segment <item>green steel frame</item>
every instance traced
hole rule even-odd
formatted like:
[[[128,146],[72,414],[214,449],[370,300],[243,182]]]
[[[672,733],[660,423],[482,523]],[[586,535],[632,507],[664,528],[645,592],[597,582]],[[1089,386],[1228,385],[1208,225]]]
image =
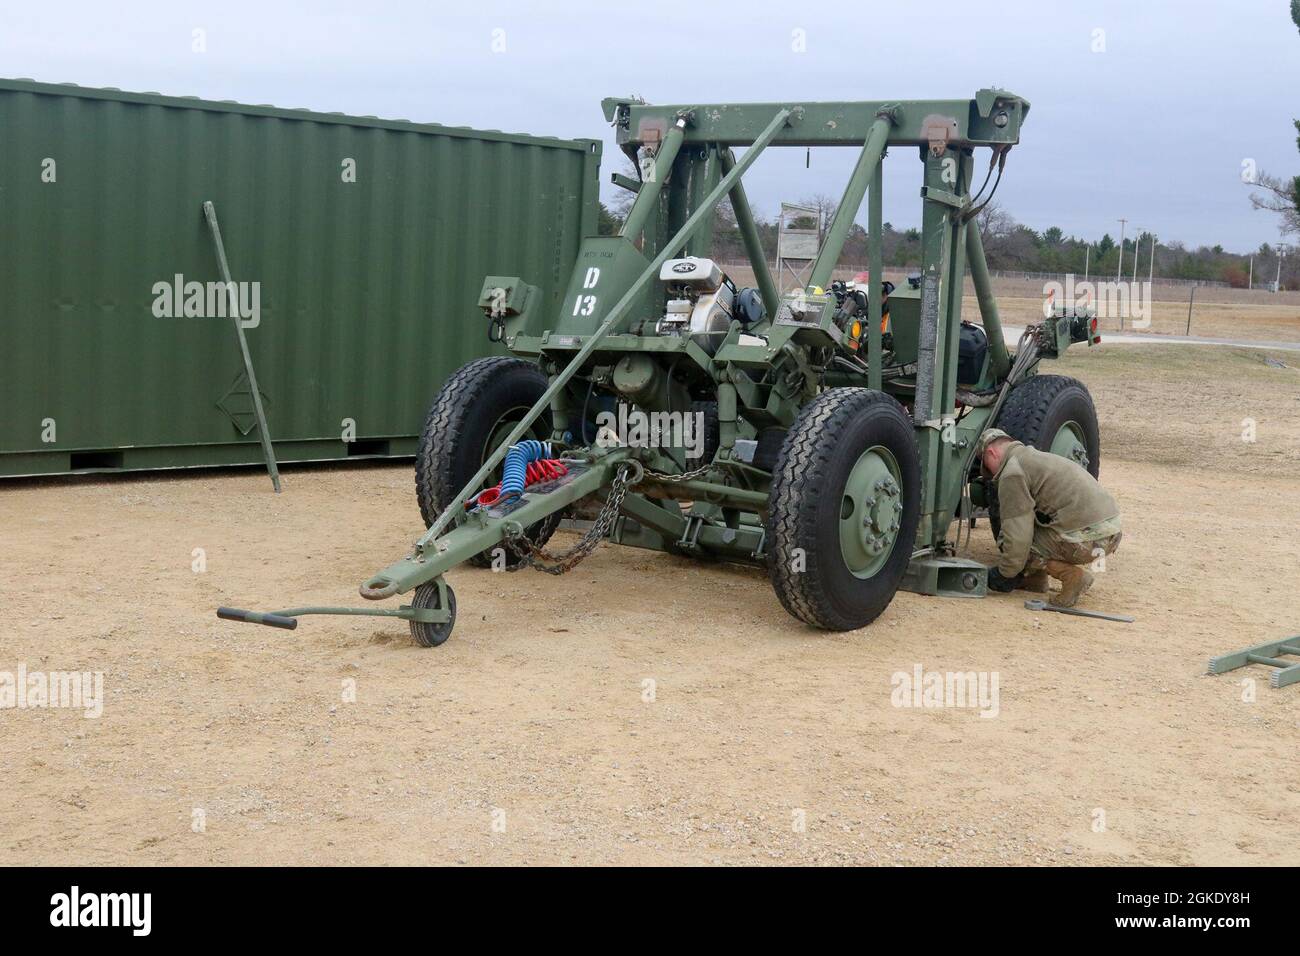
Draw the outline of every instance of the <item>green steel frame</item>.
[[[1004,150],[1016,143],[1029,103],[1005,91],[983,90],[970,101],[669,106],[654,107],[627,100],[605,100],[606,115],[617,128],[619,145],[632,151],[658,143],[651,174],[641,186],[618,239],[588,241],[580,255],[565,303],[579,295],[590,261],[635,262],[609,287],[595,285],[596,308],[613,297],[609,311],[589,318],[587,334],[562,318],[556,327],[573,333],[532,341],[520,333],[509,340],[513,351],[550,358],[557,369],[544,396],[466,486],[464,497],[481,484],[542,411],[553,406],[599,348],[612,349],[606,338],[628,328],[627,314],[667,260],[677,254],[707,222],[717,202],[730,193],[739,224],[771,315],[780,309],[740,179],[768,145],[858,145],[862,150],[812,273],[811,285],[826,284],[866,193],[873,193],[868,251],[873,263],[881,260],[880,201],[884,152],[889,145],[922,147],[924,168],[922,240],[921,341],[916,381],[910,384],[916,393],[914,415],[923,466],[922,519],[916,548],[939,553],[959,500],[965,454],[987,422],[988,410],[977,409],[955,424],[957,343],[967,246],[976,250],[972,274],[982,306],[993,302],[977,229],[966,229],[973,150],[980,145]],[[749,147],[738,162],[727,156],[724,175],[649,262],[632,245],[659,210],[661,194],[685,145]],[[735,441],[736,403],[749,404],[728,365],[763,367],[786,358],[781,350],[792,333],[773,326],[766,346],[728,344],[707,364],[717,375],[724,462]],[[451,506],[416,543],[412,555],[367,581],[367,597],[403,593],[458,563],[433,547],[460,509]],[[882,388],[880,327],[881,289],[875,282],[869,291],[868,387]],[[997,368],[1008,366],[996,309],[983,314]],[[679,344],[622,335],[613,349],[638,351]],[[714,482],[719,504],[753,508],[753,501],[738,501],[736,492],[754,490]],[[738,535],[731,557],[751,556],[757,549],[756,530]],[[799,405],[789,401],[777,404],[777,417],[789,424]],[[568,406],[552,408],[559,433],[569,421]],[[672,514],[665,511],[664,530],[677,530]],[[944,428],[956,429],[956,440],[945,441]],[[560,369],[554,355],[569,359]]]
[[[609,488],[615,474],[630,459],[639,466],[610,537],[620,543],[743,561],[761,560],[770,474],[739,456],[737,442],[767,426],[786,427],[823,386],[847,385],[884,389],[911,407],[921,464],[921,519],[905,587],[926,593],[984,594],[984,567],[956,558],[947,534],[962,501],[976,441],[998,409],[990,403],[968,407],[958,418],[957,371],[964,276],[972,277],[991,349],[977,389],[996,394],[1011,368],[977,228],[967,225],[977,211],[970,192],[977,148],[991,149],[990,171],[1017,142],[1030,104],[1005,90],[981,90],[970,100],[846,103],[652,106],[629,98],[602,102],[623,152],[646,160],[642,182],[613,177],[637,194],[620,235],[585,240],[558,312],[539,321],[528,284],[519,277],[488,276],[480,306],[506,301],[505,342],[513,353],[535,359],[550,378],[545,393],[405,556],[362,584],[362,597],[381,600],[442,579],[443,572],[561,508]],[[873,277],[881,277],[881,214],[883,159],[889,147],[916,147],[923,167],[921,286],[891,295],[891,321],[910,330],[913,363],[885,370],[881,327],[882,283],[870,283],[865,366],[819,367],[812,357],[840,345],[832,298],[813,287],[827,285],[864,198],[869,201],[869,257]],[[782,300],[767,266],[741,178],[768,146],[856,146],[860,153],[805,290]],[[662,313],[663,295],[653,284],[666,260],[697,250],[723,197],[732,205],[769,316],[746,331],[737,323],[712,355],[686,337],[656,335],[642,324]],[[710,465],[682,479],[687,460],[682,449],[584,446],[572,437],[586,421],[585,395],[596,385],[617,392],[619,370],[633,369],[654,387],[641,389],[635,404],[651,412],[690,408],[684,382],[717,396],[720,446]],[[460,503],[474,493],[539,416],[547,409],[577,476],[554,487],[532,487],[512,508],[467,510]],[[732,147],[747,147],[737,160]],[[685,514],[678,502],[694,502]]]

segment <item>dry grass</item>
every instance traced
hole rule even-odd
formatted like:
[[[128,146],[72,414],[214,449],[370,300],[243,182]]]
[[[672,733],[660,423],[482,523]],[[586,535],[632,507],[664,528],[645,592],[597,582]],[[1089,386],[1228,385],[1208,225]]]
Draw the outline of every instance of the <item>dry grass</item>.
[[[1242,340],[1300,342],[1300,292],[1274,294],[1259,290],[1222,289],[1201,287],[1196,289],[1189,332],[1195,336]],[[1042,281],[996,278],[994,288],[1003,322],[1008,325],[1020,326],[1041,320],[1044,298]],[[1191,287],[1157,285],[1152,288],[1152,311],[1150,326],[1139,330],[1147,333],[1184,335],[1188,333],[1188,316]],[[963,307],[963,318],[977,322],[980,317],[972,286],[968,279]],[[728,274],[740,285],[753,284],[753,272],[747,267],[728,266]],[[1118,331],[1120,324],[1117,318],[1103,318],[1099,323],[1103,331]],[[887,270],[886,276],[901,285],[904,275]],[[850,278],[855,270],[837,270],[835,278]],[[1131,330],[1131,321],[1125,321],[1125,329]]]
[[[1290,367],[1278,368],[1265,365],[1266,349],[1124,345],[1108,347],[1104,344],[1096,348],[1072,347],[1060,361],[1043,364],[1043,371],[1074,376],[1088,384],[1102,421],[1103,457],[1221,473],[1235,477],[1295,477],[1300,471],[1300,367],[1300,355],[1279,352],[1276,357]],[[1242,441],[1248,420],[1255,422],[1255,442]]]

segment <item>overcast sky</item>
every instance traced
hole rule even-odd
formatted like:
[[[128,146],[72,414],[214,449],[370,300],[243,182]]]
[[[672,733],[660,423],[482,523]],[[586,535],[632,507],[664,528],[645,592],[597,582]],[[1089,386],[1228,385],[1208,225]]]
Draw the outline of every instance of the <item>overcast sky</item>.
[[[1010,156],[998,199],[1016,218],[1039,230],[1055,224],[1078,236],[1117,235],[1120,216],[1169,240],[1247,251],[1278,239],[1276,216],[1252,210],[1240,177],[1243,159],[1277,174],[1300,174],[1292,117],[1300,117],[1300,34],[1289,19],[1289,0],[1133,0],[876,3],[869,2],[619,3],[613,0],[335,3],[220,2],[24,3],[0,0],[0,71],[6,76],[554,135],[605,138],[607,173],[622,166],[599,108],[601,96],[635,94],[659,103],[738,101],[962,98],[987,85],[1011,89],[1033,103],[1021,143]],[[803,149],[765,155],[745,180],[756,207],[769,216],[781,200],[841,191],[852,160],[849,150],[814,149],[807,169]],[[919,222],[919,167],[913,152],[896,150],[887,165],[885,218],[902,228]],[[205,30],[206,52],[192,52],[194,29]],[[795,30],[804,30],[806,52],[795,52]]]

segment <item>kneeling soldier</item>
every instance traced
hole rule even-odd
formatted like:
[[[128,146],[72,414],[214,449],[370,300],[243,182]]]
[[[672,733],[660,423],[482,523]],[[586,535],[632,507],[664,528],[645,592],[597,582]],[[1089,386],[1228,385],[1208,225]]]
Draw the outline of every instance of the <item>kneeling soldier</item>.
[[[1027,446],[998,429],[989,429],[982,434],[978,448],[985,476],[991,478],[996,488],[1001,523],[998,544],[1002,557],[988,575],[988,588],[1006,593],[1016,588],[1044,592],[1048,590],[1047,575],[1062,582],[1056,605],[1071,608],[1093,583],[1093,577],[1083,566],[1090,565],[1098,556],[1113,554],[1122,538],[1118,505],[1087,470],[1074,461]]]

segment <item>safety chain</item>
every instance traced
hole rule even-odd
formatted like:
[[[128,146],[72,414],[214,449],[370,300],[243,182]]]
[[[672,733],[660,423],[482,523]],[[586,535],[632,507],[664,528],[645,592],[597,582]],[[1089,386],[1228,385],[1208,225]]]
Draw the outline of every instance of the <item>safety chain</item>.
[[[517,553],[523,554],[522,560],[514,566],[507,565],[506,569],[512,572],[527,567],[553,575],[561,575],[571,570],[594,550],[606,536],[619,512],[629,484],[629,474],[632,470],[631,466],[625,464],[620,466],[611,485],[611,491],[593,525],[573,547],[558,553],[549,552],[543,547],[532,542],[522,530],[505,536],[507,541]]]
[[[712,469],[712,463],[685,473],[673,475],[662,473],[647,469],[645,472],[646,476],[662,482],[683,482],[706,476]]]

